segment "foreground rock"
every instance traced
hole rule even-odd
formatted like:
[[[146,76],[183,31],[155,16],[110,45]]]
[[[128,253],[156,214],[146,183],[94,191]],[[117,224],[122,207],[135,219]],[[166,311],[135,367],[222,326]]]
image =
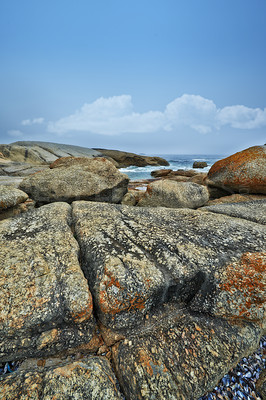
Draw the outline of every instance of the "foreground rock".
[[[79,265],[78,257],[79,249],[77,243],[72,234],[70,226],[71,220],[71,207],[65,203],[55,203],[22,215],[18,218],[6,220],[0,224],[0,251],[1,269],[0,288],[1,292],[0,305],[0,361],[16,360],[26,357],[42,357],[80,346],[93,347],[94,329],[95,325],[92,313],[92,299],[86,281]]]
[[[1,293],[0,308],[0,361],[12,361],[30,357],[39,358],[36,367],[27,359],[17,372],[0,380],[0,397],[7,398],[41,399],[60,398],[121,398],[110,366],[109,359],[127,399],[195,400],[213,387],[225,373],[242,358],[257,348],[261,335],[266,332],[265,317],[265,227],[260,223],[204,210],[131,207],[97,202],[77,201],[70,206],[66,202],[46,205],[24,215],[0,223],[0,259],[1,263],[0,284]],[[51,362],[48,355],[55,355],[60,361]]]
[[[40,368],[34,371],[26,371],[15,373],[4,378],[0,378],[0,398],[5,400],[36,399],[46,400],[57,399],[116,400],[122,400],[122,396],[118,391],[116,387],[116,378],[107,359],[98,357],[89,357],[72,363],[62,362],[59,365],[48,368]]]
[[[119,380],[127,398],[148,400],[152,399],[171,400],[177,400],[198,399],[209,388],[213,388],[217,383],[217,377],[222,377],[225,364],[229,368],[234,365],[244,353],[254,346],[254,336],[258,336],[258,331],[255,326],[246,324],[239,325],[231,325],[224,321],[210,319],[210,318],[192,317],[181,312],[177,315],[169,315],[166,321],[152,321],[156,327],[135,337],[131,337],[119,343],[113,347],[114,360]]]
[[[232,193],[236,192],[243,193],[257,193],[266,194],[266,145],[262,146],[254,146],[234,154],[229,157],[218,161],[213,165],[208,173],[208,184],[222,189]]]
[[[78,199],[100,201],[117,203],[121,201],[124,195],[127,191],[128,177],[117,170],[115,166],[109,161],[104,158],[92,158],[85,164],[80,164],[46,170],[28,177],[23,180],[19,188],[29,194],[38,204],[42,204],[57,201],[62,201],[71,202]]]
[[[207,188],[203,186],[194,183],[186,182],[177,182],[170,180],[159,180],[148,185],[145,194],[139,201],[137,205],[142,207],[144,206],[155,207],[159,206],[171,208],[196,208],[200,207],[204,205],[208,202],[209,198],[209,194]]]
[[[139,325],[148,312],[167,302],[174,302],[177,307],[188,307],[198,312],[206,312],[210,315],[242,320],[262,322],[265,298],[265,276],[263,267],[256,268],[263,265],[263,255],[265,230],[263,226],[252,222],[212,213],[185,209],[179,210],[172,210],[160,208],[140,208],[110,205],[101,203],[75,202],[73,212],[75,223],[76,235],[82,250],[83,269],[90,285],[99,319],[106,326],[117,329],[133,327]],[[237,301],[231,305],[228,312],[228,295],[233,289],[237,294]],[[248,269],[248,281],[238,279],[241,268]],[[258,291],[253,292],[253,286],[249,288],[249,280],[252,280]],[[236,289],[234,280],[240,281]],[[231,277],[227,287],[225,281]]]
[[[90,157],[100,156],[101,154],[95,150],[82,147],[78,146],[55,143],[44,142],[38,141],[20,141],[5,145],[0,145],[0,152],[7,158],[14,161],[20,162],[24,162],[32,164],[49,164],[61,157],[66,157],[70,156],[79,157]]]
[[[132,165],[142,167],[149,165],[153,165],[155,166],[162,165],[166,166],[170,164],[164,159],[160,157],[154,157],[139,155],[132,153],[121,151],[116,150],[98,149],[99,148],[95,149],[95,150],[99,151],[102,155],[110,157],[115,160],[118,164],[118,167],[121,168],[127,167]]]

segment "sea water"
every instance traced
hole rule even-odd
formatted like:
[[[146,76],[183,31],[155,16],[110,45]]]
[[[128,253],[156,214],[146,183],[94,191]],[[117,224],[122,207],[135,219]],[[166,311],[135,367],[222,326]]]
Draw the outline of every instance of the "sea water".
[[[193,155],[163,154],[157,154],[155,155],[165,159],[169,162],[169,166],[152,166],[140,167],[132,166],[125,168],[121,168],[120,171],[128,175],[131,180],[136,180],[147,179],[151,178],[151,172],[155,170],[161,169],[165,169],[165,168],[174,170],[183,169],[185,170],[192,169],[194,161],[204,161],[207,163],[207,167],[193,170],[200,172],[208,172],[212,165],[218,160],[227,157],[224,155],[207,155],[197,154]]]

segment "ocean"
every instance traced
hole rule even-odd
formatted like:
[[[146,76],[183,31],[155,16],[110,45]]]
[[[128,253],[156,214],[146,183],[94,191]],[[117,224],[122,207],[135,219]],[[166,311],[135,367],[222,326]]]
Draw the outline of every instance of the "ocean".
[[[223,155],[208,155],[196,154],[192,155],[168,154],[154,154],[154,156],[158,156],[164,158],[169,162],[170,166],[152,166],[140,167],[132,166],[125,168],[121,168],[120,171],[128,175],[131,180],[136,180],[147,179],[151,178],[151,171],[159,169],[165,169],[165,168],[174,170],[183,169],[187,170],[192,168],[194,161],[206,161],[208,165],[207,167],[193,170],[201,172],[207,172],[215,162],[227,156]]]

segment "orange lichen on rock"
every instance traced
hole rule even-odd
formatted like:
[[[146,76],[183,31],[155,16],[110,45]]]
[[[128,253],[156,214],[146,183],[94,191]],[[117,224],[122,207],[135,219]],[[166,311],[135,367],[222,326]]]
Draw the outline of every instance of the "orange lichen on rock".
[[[148,354],[144,350],[140,350],[139,355],[139,361],[144,368],[145,368],[147,372],[151,377],[153,374],[153,369],[151,365],[151,360]]]
[[[87,306],[89,307],[85,308],[79,312],[77,313],[73,313],[72,316],[75,323],[80,323],[90,319],[92,314],[93,308],[92,302]]]
[[[255,146],[253,147],[252,147],[236,153],[230,156],[215,162],[208,172],[208,177],[211,178],[215,173],[220,172],[220,170],[224,168],[232,170],[238,169],[240,168],[248,162],[250,162],[254,161],[259,157],[262,155],[262,151],[260,147],[261,146]]]
[[[145,299],[138,293],[129,293],[124,286],[122,286],[118,279],[105,267],[104,274],[104,278],[101,283],[102,288],[99,292],[99,302],[102,312],[107,313],[114,315],[121,312],[139,309],[141,310],[145,308]],[[109,290],[113,287],[117,288],[114,293]]]
[[[227,300],[229,309],[223,311],[227,314],[230,311],[234,317],[253,320],[261,319],[259,317],[260,312],[263,313],[263,309],[265,305],[266,297],[266,253],[245,253],[238,262],[228,265],[223,277],[223,282],[219,284],[220,291],[228,293]]]

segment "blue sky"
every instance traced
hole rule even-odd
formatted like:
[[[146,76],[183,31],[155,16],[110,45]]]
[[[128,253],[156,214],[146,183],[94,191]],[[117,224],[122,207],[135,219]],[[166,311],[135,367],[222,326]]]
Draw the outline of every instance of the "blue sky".
[[[229,154],[255,144],[266,143],[266,23],[266,0],[61,0],[0,0],[0,48],[1,52],[0,75],[0,142],[7,143],[19,140],[40,140],[74,144],[90,147],[101,147],[148,153],[196,153]]]

